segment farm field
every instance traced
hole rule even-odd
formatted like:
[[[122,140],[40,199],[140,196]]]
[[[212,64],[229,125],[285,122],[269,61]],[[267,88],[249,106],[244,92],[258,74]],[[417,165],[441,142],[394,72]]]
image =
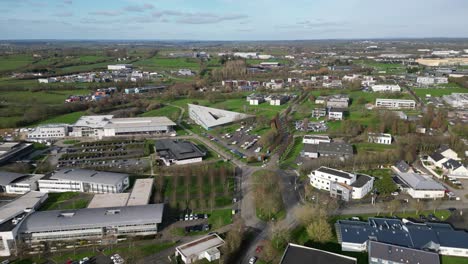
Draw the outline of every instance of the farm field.
[[[33,62],[33,58],[31,55],[27,55],[19,54],[20,55],[0,56],[0,72],[7,71],[11,71],[13,70],[20,69],[27,66]]]
[[[67,97],[71,95],[85,95],[90,93],[90,91],[83,89],[79,89],[77,90],[49,91],[29,92],[31,91],[6,91],[0,93],[0,101],[4,101],[9,104],[43,104],[47,105],[56,104],[62,104]]]
[[[192,58],[168,58],[157,56],[151,58],[138,61],[132,64],[135,66],[141,67],[145,70],[152,70],[156,71],[167,70],[190,69],[193,70],[198,71],[200,67],[199,60]]]

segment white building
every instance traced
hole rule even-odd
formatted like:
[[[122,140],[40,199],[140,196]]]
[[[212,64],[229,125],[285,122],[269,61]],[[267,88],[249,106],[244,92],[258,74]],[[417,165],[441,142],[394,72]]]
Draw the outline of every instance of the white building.
[[[272,55],[266,54],[260,54],[259,56],[258,54],[258,59],[266,60],[274,58]]]
[[[468,93],[453,93],[450,95],[446,95],[441,98],[446,102],[446,103],[452,107],[457,108],[468,108]]]
[[[176,247],[175,255],[180,256],[182,260],[185,264],[189,264],[197,262],[201,260],[205,259],[209,262],[220,259],[221,253],[219,247],[223,246],[225,242],[216,234],[211,234],[180,246]]]
[[[401,92],[401,87],[397,84],[395,85],[384,84],[380,85],[372,85],[371,88],[374,92]]]
[[[0,171],[0,191],[10,194],[24,194],[30,191],[36,191],[38,188],[37,182],[40,179],[45,175],[37,174],[25,174]]]
[[[417,80],[417,84],[420,86],[429,86],[439,84],[447,84],[448,82],[448,78],[446,77],[418,77]]]
[[[133,68],[134,67],[130,64],[117,64],[115,65],[109,65],[107,66],[108,70],[113,70],[117,71],[124,70],[129,70]]]
[[[17,238],[18,230],[26,217],[40,207],[47,197],[46,193],[34,192],[29,192],[0,207],[0,256],[6,257],[17,254]]]
[[[381,133],[369,133],[368,136],[368,142],[373,143],[390,145],[392,142],[392,138],[391,134]]]
[[[326,136],[318,135],[305,135],[303,138],[303,144],[312,144],[317,145],[321,142],[323,142],[330,143],[331,141],[330,137]]]
[[[330,192],[331,196],[347,201],[351,199],[361,199],[371,191],[373,187],[374,178],[369,176],[360,174],[358,175],[335,169],[324,167],[320,167],[320,168],[310,173],[309,178],[312,186],[320,190],[325,190]]]
[[[209,130],[215,127],[233,123],[240,120],[248,118],[252,116],[236,112],[219,109],[197,105],[192,104],[188,104],[189,117],[196,123],[201,126],[207,130]]]
[[[233,54],[235,57],[239,57],[247,59],[253,59],[258,58],[259,53],[255,52],[236,52]]]
[[[185,76],[193,76],[194,74],[192,70],[188,69],[179,69],[178,71],[178,75]]]
[[[406,173],[398,171],[394,169],[397,173],[398,183],[403,192],[408,193],[412,198],[417,199],[432,199],[443,198],[445,195],[445,187],[435,181],[428,175],[423,175],[411,172]]]
[[[68,125],[66,124],[49,124],[47,125],[41,125],[37,127],[33,130],[29,132],[28,131],[27,138],[30,139],[35,139],[44,140],[58,138],[63,138],[68,136]]]
[[[414,100],[398,99],[384,99],[379,98],[375,100],[377,101],[376,102],[375,106],[381,108],[400,109],[404,108],[405,109],[415,109],[416,107],[416,103]]]
[[[129,187],[129,174],[97,171],[82,169],[61,169],[46,176],[38,181],[39,190],[46,193],[53,192],[79,192],[102,193],[120,193]]]

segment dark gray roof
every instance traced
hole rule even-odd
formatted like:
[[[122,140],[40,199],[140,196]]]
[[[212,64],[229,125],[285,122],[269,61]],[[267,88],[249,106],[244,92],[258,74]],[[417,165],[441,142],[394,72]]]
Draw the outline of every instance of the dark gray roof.
[[[436,249],[440,246],[468,249],[468,233],[461,230],[455,230],[449,223],[427,223],[421,224],[408,221],[406,223],[399,219],[379,218],[369,218],[367,222],[343,220],[337,221],[336,226],[337,232],[341,234],[342,241],[345,242],[363,244],[368,240],[372,240],[384,243],[417,249]]]
[[[317,249],[293,244],[289,244],[286,249],[281,260],[280,264],[336,264],[356,264],[357,262],[356,258],[354,258],[338,254]]]
[[[29,176],[26,174],[17,173],[2,171],[0,171],[0,186],[4,186],[8,185],[14,181],[20,178]]]
[[[61,180],[78,181],[82,182],[95,183],[107,185],[116,185],[122,181],[130,175],[122,173],[107,172],[83,169],[69,169],[65,168],[54,172],[50,175],[48,175],[43,179]]]
[[[370,241],[368,250],[369,254],[369,259],[374,258],[378,258],[378,259],[396,263],[433,264],[440,264],[439,254],[427,251],[408,248],[379,242],[374,241]]]
[[[410,169],[409,165],[404,161],[402,160],[400,161],[395,165],[398,170],[402,172],[408,172]]]
[[[357,174],[356,181],[351,184],[351,186],[359,188],[365,185],[365,184],[373,179],[373,177],[367,175],[361,174]]]
[[[192,143],[188,141],[181,141],[166,139],[162,140],[158,140],[154,143],[159,156],[169,159],[182,160],[203,157],[207,154],[200,150],[197,146]]]
[[[21,224],[20,233],[44,232],[44,231],[76,229],[112,226],[159,223],[161,223],[163,214],[164,204],[147,204],[149,205],[120,207],[94,208],[89,208],[74,210],[66,210],[38,211],[33,213]]]
[[[436,160],[436,162],[441,160],[445,158],[440,152],[435,152],[429,156],[431,157],[435,162]]]
[[[320,141],[318,150],[319,154],[323,154],[342,155],[342,156],[349,155],[353,155],[353,149],[352,145],[345,143],[331,142],[329,143],[325,142],[321,142]]]
[[[459,168],[459,167],[463,166],[460,162],[452,159],[449,159],[449,160],[445,162],[442,164],[445,168],[454,170]]]
[[[352,176],[351,178],[350,173],[345,172],[331,168],[323,167],[321,167],[317,170],[319,171],[333,175],[344,178],[351,179],[352,179]]]
[[[304,144],[304,148],[303,146],[304,152],[313,153],[317,153],[318,151],[318,144]]]

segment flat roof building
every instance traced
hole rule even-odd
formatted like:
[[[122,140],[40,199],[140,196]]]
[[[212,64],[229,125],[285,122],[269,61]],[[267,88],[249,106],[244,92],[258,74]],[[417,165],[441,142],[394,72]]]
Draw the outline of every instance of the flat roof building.
[[[439,198],[441,199],[445,196],[445,192],[446,188],[442,185],[435,181],[428,175],[423,175],[412,172],[400,172],[393,169],[397,172],[396,175],[396,182],[404,192],[408,193],[412,198],[419,199],[435,199]]]
[[[416,108],[416,103],[414,100],[398,99],[386,99],[379,98],[375,100],[377,101],[376,102],[375,106],[381,108],[400,109],[404,108],[405,109],[412,109]]]
[[[33,144],[29,143],[17,142],[0,142],[0,165],[6,164],[7,163],[21,158],[29,154],[33,151]]]
[[[118,193],[122,192],[129,187],[129,174],[119,173],[98,171],[83,169],[70,169],[64,168],[47,175],[38,182],[40,191],[45,192],[80,192],[103,193]]]
[[[317,249],[289,243],[285,251],[280,262],[280,264],[337,264],[356,264],[358,259],[351,257],[342,255],[326,251]]]
[[[39,174],[29,174],[15,173],[3,171],[0,171],[0,192],[4,192],[10,194],[24,194],[30,191],[36,191],[38,187],[36,182],[45,175]]]
[[[179,165],[192,163],[201,162],[204,156],[206,156],[206,152],[201,150],[194,144],[188,141],[182,141],[167,139],[155,141],[155,146],[157,154],[159,159],[163,161],[166,166],[169,166],[173,164]]]
[[[384,263],[393,264],[401,263],[428,264],[440,264],[440,259],[438,254],[433,252],[404,247],[370,240],[369,242],[368,249],[369,259],[368,257],[369,264],[380,264]]]
[[[136,180],[131,193],[128,200],[127,205],[128,206],[145,205],[149,203],[153,188],[154,179],[153,178],[150,178],[146,179],[138,179]]]
[[[57,241],[87,239],[99,239],[112,237],[117,240],[117,236],[140,236],[153,235],[158,232],[158,226],[162,221],[164,204],[147,204],[149,205],[121,207],[93,208],[89,208],[73,210],[64,210],[42,211],[32,213],[22,224],[19,231],[19,236],[21,240],[27,243],[37,243],[47,241]]]
[[[92,199],[89,203],[87,207],[88,208],[97,208],[116,207],[123,207],[127,205],[128,200],[130,196],[130,193],[107,193],[105,194],[95,194]]]
[[[189,117],[196,123],[201,126],[207,130],[209,130],[215,127],[233,123],[240,120],[248,118],[253,116],[235,112],[219,109],[197,105],[192,104],[188,104]]]
[[[216,234],[212,234],[182,245],[177,247],[176,248],[175,255],[181,257],[182,261],[186,264],[194,263],[202,259],[206,259],[210,262],[219,259],[221,254],[219,250],[219,247],[223,246],[225,242]]]

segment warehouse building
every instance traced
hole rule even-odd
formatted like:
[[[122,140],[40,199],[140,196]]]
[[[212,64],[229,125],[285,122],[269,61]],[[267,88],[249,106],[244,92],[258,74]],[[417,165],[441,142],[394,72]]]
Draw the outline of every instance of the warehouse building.
[[[61,169],[59,170],[47,175],[38,181],[39,190],[46,193],[51,192],[79,192],[102,193],[120,193],[129,187],[129,176],[128,174],[79,169]]]
[[[98,208],[89,208],[73,210],[58,210],[34,212],[24,220],[19,230],[19,237],[21,241],[32,244],[48,241],[54,241],[79,240],[83,239],[90,240],[97,240],[116,241],[118,236],[145,236],[158,234],[158,226],[162,221],[164,204],[147,204],[149,205],[137,206]]]

